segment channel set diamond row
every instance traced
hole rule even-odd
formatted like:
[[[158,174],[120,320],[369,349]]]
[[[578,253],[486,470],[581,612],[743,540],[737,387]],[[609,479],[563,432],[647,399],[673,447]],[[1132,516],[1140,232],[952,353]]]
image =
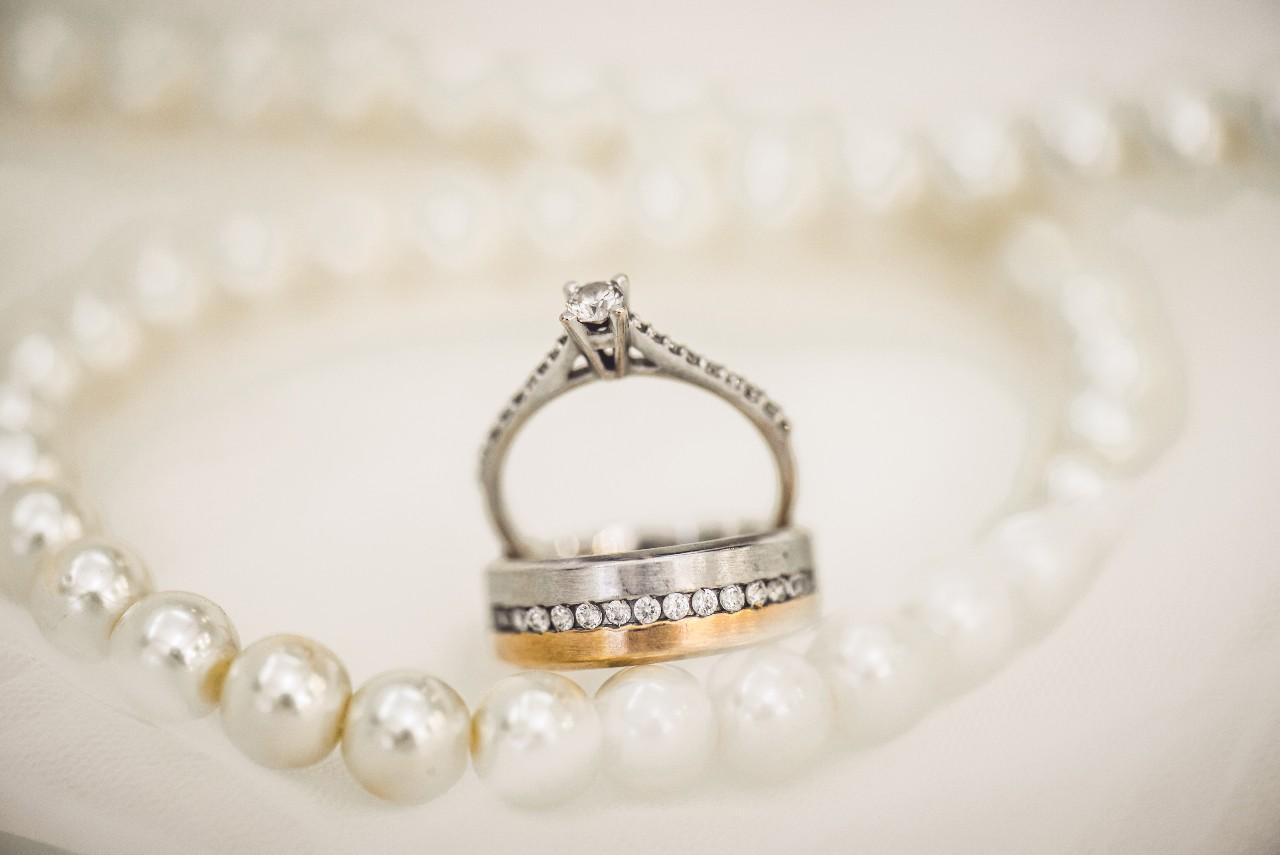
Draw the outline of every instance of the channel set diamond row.
[[[811,573],[804,573],[755,580],[745,584],[732,584],[717,588],[702,588],[692,592],[673,592],[661,597],[647,595],[632,599],[616,599],[601,603],[589,602],[570,604],[495,607],[493,612],[494,626],[500,632],[531,633],[586,631],[705,617],[721,612],[734,613],[747,609],[759,609],[793,600],[814,593],[814,581]]]

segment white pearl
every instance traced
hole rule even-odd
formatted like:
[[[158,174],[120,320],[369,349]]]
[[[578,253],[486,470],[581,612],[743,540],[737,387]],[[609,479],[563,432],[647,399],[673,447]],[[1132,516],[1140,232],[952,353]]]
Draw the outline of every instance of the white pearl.
[[[764,228],[779,229],[795,226],[815,214],[821,202],[822,192],[816,153],[810,139],[802,134],[769,124],[747,130],[735,156],[731,160],[730,190],[744,215],[753,223]]]
[[[133,363],[141,349],[142,337],[139,325],[126,309],[94,293],[87,292],[77,295],[73,300],[68,321],[68,331],[75,350],[82,362],[92,370],[107,373],[118,373]]]
[[[404,227],[408,242],[433,266],[455,271],[474,269],[490,257],[500,240],[501,220],[493,187],[475,175],[449,174],[440,176],[418,192],[408,202]]]
[[[231,741],[252,760],[272,768],[296,768],[311,765],[325,758],[338,742],[342,721],[351,693],[351,684],[345,668],[330,650],[309,639],[293,635],[269,636],[249,646],[233,662],[224,681],[221,699],[221,715],[224,729]]]
[[[175,328],[187,325],[195,321],[207,304],[208,288],[204,277],[186,253],[182,251],[168,238],[155,236],[141,242],[126,271],[126,284],[133,298],[139,316],[146,322],[158,327]]]
[[[637,165],[628,178],[629,194],[632,198],[635,224],[641,233],[651,241],[664,246],[688,245],[706,234],[715,218],[714,192],[709,177],[693,163],[669,158],[650,160]]]
[[[17,433],[29,432],[47,426],[48,416],[35,400],[29,390],[12,382],[0,382],[0,437],[4,432]],[[0,492],[5,488],[4,465],[0,461]]]
[[[1146,111],[1151,132],[1161,150],[1180,161],[1195,167],[1212,167],[1220,164],[1230,156],[1231,136],[1227,119],[1207,94],[1192,89],[1176,89],[1155,100]]]
[[[522,219],[528,238],[535,248],[547,255],[556,258],[577,257],[596,247],[607,235],[612,224],[609,218],[613,206],[608,205],[605,193],[600,181],[586,171],[567,166],[546,166],[528,171],[521,177],[517,191]]]
[[[1056,502],[1070,503],[1094,499],[1102,495],[1110,486],[1110,479],[1096,463],[1082,455],[1070,452],[1062,452],[1052,456],[1046,463],[1045,478],[1046,491],[1050,499]]]
[[[391,118],[407,102],[410,88],[407,59],[396,44],[376,34],[367,32],[340,32],[323,45],[320,61],[316,106],[321,116],[337,125],[353,127]]]
[[[992,532],[990,540],[1006,581],[1032,626],[1041,630],[1051,626],[1079,596],[1091,579],[1098,566],[1102,553],[1102,542],[1067,509],[1050,509],[1026,512],[1009,518]]]
[[[815,755],[828,736],[832,725],[833,707],[831,692],[815,667],[801,656],[774,645],[731,653],[723,657],[713,670],[709,682],[709,690],[719,725],[721,755],[734,769],[755,777],[772,777],[795,772]]]
[[[69,488],[49,481],[33,481],[10,487],[0,498],[0,581],[8,596],[25,601],[42,560],[69,543],[78,540],[93,529],[91,520]]]
[[[456,139],[472,135],[496,122],[510,96],[504,77],[491,54],[450,44],[442,44],[421,58],[421,84],[415,87],[413,106],[421,122],[432,131],[450,139]]]
[[[1022,189],[1028,176],[1024,154],[1013,129],[1003,122],[990,117],[974,116],[955,123],[944,130],[937,139],[937,152],[941,168],[942,188],[957,201],[971,203],[989,203],[1007,200]]]
[[[44,331],[32,331],[22,336],[14,345],[9,358],[9,380],[19,387],[28,390],[40,398],[54,404],[65,403],[78,390],[82,377],[81,368],[68,344],[60,339]]]
[[[1095,327],[1082,330],[1077,334],[1074,344],[1075,361],[1084,380],[1090,387],[1119,400],[1131,399],[1140,392],[1146,379],[1146,361],[1141,350],[1131,336],[1114,323],[1106,322]]]
[[[596,709],[581,688],[568,678],[548,672],[528,672],[507,677],[495,684],[475,711],[472,722],[472,760],[478,776],[504,800],[522,806],[545,806],[564,801],[584,791],[594,778],[600,761],[601,727]]]
[[[224,610],[205,598],[190,593],[167,591],[147,595],[129,607],[111,632],[109,647],[110,662],[116,679],[122,690],[142,713],[156,721],[170,721],[201,717],[213,711],[217,706],[226,672],[239,650],[239,638]]]
[[[379,797],[406,804],[426,802],[452,787],[465,771],[468,763],[470,716],[464,701],[451,687],[436,678],[413,671],[394,671],[371,678],[352,698],[346,714],[341,747],[346,766],[358,783]]]
[[[9,90],[17,99],[31,104],[48,105],[65,101],[78,92],[85,80],[88,62],[83,37],[62,14],[43,12],[25,18],[15,28],[9,41]]]
[[[1078,269],[1080,262],[1076,251],[1064,229],[1055,221],[1039,216],[1026,216],[1018,219],[1009,227],[998,251],[999,264],[1010,284],[1020,293],[1047,306],[1055,306],[1060,299],[1069,277]]]
[[[215,61],[217,66],[213,102],[217,115],[235,125],[282,119],[296,103],[300,92],[299,77],[296,58],[275,34],[262,31],[231,33],[218,47]]]
[[[29,607],[37,625],[53,644],[68,654],[85,659],[102,659],[108,654],[110,632],[128,608],[153,588],[149,572],[133,554],[119,546],[100,539],[74,541],[43,560],[29,595]]]
[[[850,193],[859,208],[875,215],[890,215],[911,209],[921,202],[927,185],[925,165],[917,146],[897,133],[889,130],[858,125],[845,125],[843,136],[842,152]]]
[[[1050,154],[1055,164],[1072,174],[1091,179],[1114,177],[1123,171],[1128,157],[1125,139],[1115,118],[1103,104],[1078,98],[1057,104],[1040,116],[1037,122],[1041,143]]]
[[[837,616],[825,621],[807,656],[826,680],[834,696],[837,721],[845,737],[859,743],[880,741],[901,732],[913,724],[927,708],[932,690],[929,656],[915,646],[907,635],[889,623]]]
[[[278,294],[288,286],[293,272],[293,262],[287,241],[279,225],[265,217],[249,213],[238,213],[230,216],[218,227],[212,260],[214,279],[225,293],[234,298],[250,300],[262,299]]]
[[[115,47],[110,92],[115,105],[126,115],[147,116],[162,113],[178,107],[192,94],[196,70],[192,44],[175,27],[156,21],[134,21],[125,26]]]
[[[1089,388],[1084,390],[1068,403],[1067,424],[1073,434],[1109,460],[1123,462],[1134,458],[1141,451],[1141,438],[1134,414],[1126,402],[1098,389]]]
[[[956,573],[934,580],[919,601],[908,606],[905,614],[918,625],[933,655],[944,668],[951,689],[963,689],[974,680],[987,675],[1003,664],[1013,651],[1017,630],[1016,617],[1009,592],[1000,579],[974,573]]]
[[[521,89],[516,101],[521,129],[534,144],[545,151],[570,157],[587,156],[598,152],[617,135],[620,119],[617,101],[591,70],[578,66],[554,63],[537,65],[521,69],[517,76]]]
[[[39,438],[35,435],[25,431],[11,431],[0,428],[0,494],[11,486],[36,479],[50,478],[56,475],[57,464],[45,450]]]
[[[603,730],[605,769],[622,785],[645,791],[673,790],[687,786],[702,774],[716,746],[716,722],[710,699],[698,681],[684,670],[668,665],[644,665],[619,671],[599,688],[595,700]]]

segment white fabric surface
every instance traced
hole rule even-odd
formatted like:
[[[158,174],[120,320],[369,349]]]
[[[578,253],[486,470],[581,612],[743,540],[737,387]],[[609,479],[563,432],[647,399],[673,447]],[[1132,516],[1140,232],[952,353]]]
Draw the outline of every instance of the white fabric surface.
[[[13,604],[0,603],[0,828],[85,853],[564,851],[583,842],[635,853],[671,842],[703,852],[890,851],[897,853],[1273,852],[1280,848],[1279,570],[1280,483],[1272,475],[1280,430],[1280,291],[1275,288],[1280,202],[1251,193],[1203,210],[1140,211],[1117,222],[1112,237],[1144,261],[1185,350],[1190,396],[1185,432],[1138,488],[1137,514],[1099,580],[1062,626],[981,689],[951,704],[902,739],[861,755],[833,754],[797,780],[757,790],[722,781],[666,801],[637,800],[605,785],[558,811],[524,812],[502,807],[470,774],[440,801],[407,811],[364,796],[334,758],[317,769],[285,774],[255,768],[225,743],[214,720],[158,729],[125,713],[104,674],[57,658]],[[200,591],[225,606],[247,640],[278,630],[310,633],[339,651],[357,681],[389,666],[422,666],[455,684],[471,704],[500,673],[481,632],[480,569],[494,550],[473,481],[474,450],[487,420],[556,330],[543,284],[566,278],[554,268],[527,271],[518,282],[433,282],[416,296],[375,292],[353,311],[237,323],[164,354],[131,383],[111,390],[75,432],[73,452],[87,493],[115,532],[144,553],[164,586]],[[856,604],[897,583],[885,573],[962,542],[1009,489],[1028,431],[1016,347],[960,300],[951,275],[897,258],[836,264],[791,249],[606,262],[631,273],[646,315],[747,373],[783,399],[798,426],[802,520],[816,531],[830,600]],[[947,67],[921,61],[939,42],[923,9],[875,16],[821,4],[782,14],[745,10],[728,46],[704,62],[734,70],[741,45],[765,45],[787,75],[878,66],[904,70],[886,91],[946,78],[977,50],[995,50],[1033,86],[1095,74],[1115,82],[1194,46],[1215,70],[1238,71],[1261,57],[1274,10],[1262,3],[1214,9],[1137,3],[1121,7],[989,6],[947,28]],[[171,180],[211,195],[220,180],[199,167],[220,162],[245,188],[278,167],[276,190],[287,192],[309,163],[193,142],[185,152],[122,138],[93,148],[5,120],[0,178],[0,250],[15,282],[36,274],[124,210],[173,203]],[[682,515],[755,497],[768,469],[748,430],[700,396],[638,384],[569,402],[532,435],[511,476],[522,485],[552,477],[578,426],[611,400],[658,406],[682,419],[628,434],[641,448],[626,466],[658,486],[626,496],[619,512]],[[516,497],[532,526],[591,519],[594,508],[555,488]],[[422,15],[444,35],[476,36],[497,4],[455,5]],[[596,52],[611,35],[599,13],[575,3],[569,33]],[[762,333],[808,284],[822,310],[789,319],[781,335]],[[1009,81],[969,78],[980,100],[1018,98]],[[645,16],[615,50],[639,67]],[[514,40],[523,13],[503,9],[492,40]],[[511,302],[481,331],[466,323],[506,293]],[[726,19],[692,10],[689,27],[704,33]],[[693,465],[706,491],[672,490]],[[951,82],[920,96],[918,110],[932,109]],[[745,291],[748,307],[721,311],[717,301]],[[773,22],[798,39],[788,46],[766,38]],[[383,9],[388,20],[413,16],[408,5]],[[334,182],[369,179],[348,168]],[[1103,35],[1128,53],[1096,46]]]

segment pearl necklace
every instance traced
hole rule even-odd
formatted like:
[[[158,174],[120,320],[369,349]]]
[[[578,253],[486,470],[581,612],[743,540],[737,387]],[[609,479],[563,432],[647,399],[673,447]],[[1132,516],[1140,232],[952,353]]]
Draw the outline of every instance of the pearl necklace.
[[[720,660],[706,690],[679,668],[648,666],[620,671],[590,700],[572,680],[540,672],[501,680],[471,716],[455,691],[429,675],[398,671],[372,678],[356,693],[335,654],[309,639],[275,635],[241,650],[235,630],[222,609],[197,595],[153,591],[149,572],[132,553],[100,535],[45,439],[87,378],[123,371],[139,356],[146,332],[190,326],[217,299],[260,299],[310,278],[367,279],[421,255],[437,266],[482,266],[505,241],[501,225],[481,238],[464,228],[478,197],[505,208],[483,177],[443,205],[435,195],[415,239],[388,225],[403,219],[362,209],[328,232],[243,213],[230,216],[210,244],[186,247],[157,231],[136,246],[120,293],[82,292],[71,296],[64,319],[21,334],[11,348],[0,396],[0,541],[4,588],[29,606],[49,640],[75,656],[110,660],[124,687],[155,718],[192,717],[220,709],[228,735],[247,755],[271,767],[316,763],[340,741],[350,771],[370,791],[397,801],[421,802],[448,788],[465,771],[469,722],[476,770],[505,800],[540,805],[566,799],[585,788],[607,754],[606,769],[641,789],[686,784],[708,763],[717,738],[725,761],[746,774],[770,775],[796,771],[827,743],[833,727],[856,742],[880,741],[907,729],[944,698],[974,686],[1062,616],[1097,568],[1109,519],[1098,513],[1117,478],[1139,471],[1160,449],[1160,418],[1180,388],[1157,315],[1143,309],[1139,294],[1095,268],[1051,218],[1011,216],[1013,201],[1030,199],[1027,151],[985,126],[970,133],[969,156],[935,153],[922,159],[895,145],[847,162],[846,189],[863,210],[904,210],[926,198],[947,200],[949,227],[1006,202],[991,253],[1005,295],[1044,315],[1047,329],[1065,342],[1075,391],[1068,396],[1058,442],[1025,506],[981,536],[972,551],[887,616],[825,622],[806,657],[778,647],[735,653]],[[625,169],[613,187],[587,169],[563,166],[533,169],[547,193],[522,195],[515,205],[524,234],[551,257],[573,257],[609,238],[580,213],[637,187],[635,221],[668,226],[643,232],[657,243],[687,242],[711,229],[707,210],[747,210],[756,226],[798,226],[820,215],[821,169],[797,154],[793,129],[747,132],[730,179],[719,184],[692,167],[665,197],[657,191],[669,177],[631,184],[641,167]],[[1199,100],[1167,127],[1151,124],[1152,154],[1199,169],[1240,153],[1265,152],[1265,123],[1239,120],[1262,112],[1205,112]],[[1064,174],[1108,175],[1141,158],[1113,123],[1088,135],[1078,121],[1056,144],[1042,139],[1045,184]],[[779,694],[788,697],[790,714],[765,720],[759,713]],[[547,199],[575,198],[573,218]]]

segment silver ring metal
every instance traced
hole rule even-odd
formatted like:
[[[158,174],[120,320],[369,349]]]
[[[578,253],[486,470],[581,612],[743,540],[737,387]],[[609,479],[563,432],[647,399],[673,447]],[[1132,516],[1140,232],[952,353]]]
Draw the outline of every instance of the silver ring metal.
[[[779,485],[772,523],[778,530],[790,525],[796,475],[790,440],[790,424],[779,406],[753,383],[661,333],[635,315],[629,305],[630,284],[625,276],[619,275],[607,281],[565,285],[566,307],[560,318],[564,333],[507,405],[488,434],[481,455],[480,475],[490,521],[501,539],[507,557],[530,557],[539,551],[536,543],[524,537],[514,524],[504,498],[502,475],[508,449],[523,424],[535,413],[562,394],[592,381],[619,379],[632,374],[655,375],[685,382],[707,390],[729,402],[755,426],[769,447],[776,464]]]

